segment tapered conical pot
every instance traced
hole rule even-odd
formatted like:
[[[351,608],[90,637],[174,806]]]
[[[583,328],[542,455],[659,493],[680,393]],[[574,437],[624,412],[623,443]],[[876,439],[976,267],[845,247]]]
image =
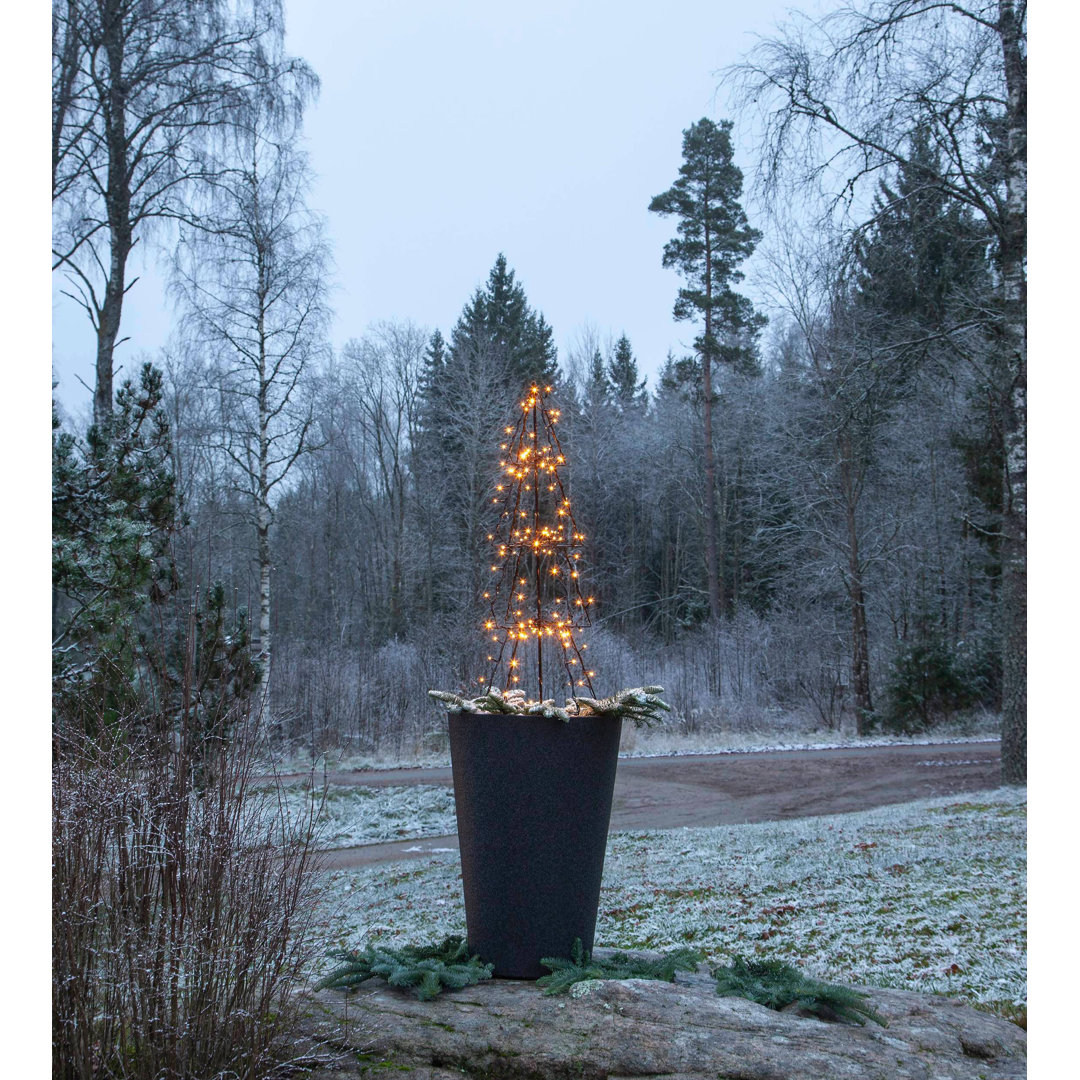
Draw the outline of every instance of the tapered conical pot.
[[[575,717],[570,721],[527,715],[450,714],[449,729],[469,950],[493,965],[495,976],[534,979],[549,972],[539,963],[542,957],[568,956],[576,938],[590,951],[593,943],[619,747],[621,720],[604,717]]]

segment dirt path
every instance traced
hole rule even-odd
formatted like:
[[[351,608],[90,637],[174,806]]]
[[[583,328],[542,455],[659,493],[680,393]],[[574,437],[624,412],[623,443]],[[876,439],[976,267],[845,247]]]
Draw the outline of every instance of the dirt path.
[[[629,831],[757,822],[855,811],[939,795],[960,794],[999,786],[1000,744],[996,742],[940,745],[879,747],[626,759],[619,760],[610,828]],[[444,836],[335,850],[327,854],[327,868],[351,868],[457,849],[457,836]],[[421,783],[453,785],[450,768],[365,772],[333,772],[326,777],[333,784],[375,786]]]

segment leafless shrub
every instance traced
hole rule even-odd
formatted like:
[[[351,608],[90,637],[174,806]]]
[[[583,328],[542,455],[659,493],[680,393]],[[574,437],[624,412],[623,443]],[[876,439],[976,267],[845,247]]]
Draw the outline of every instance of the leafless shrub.
[[[466,668],[469,663],[459,660],[453,669],[443,656],[440,646],[394,640],[374,649],[349,649],[329,642],[282,643],[274,662],[273,707],[277,716],[290,718],[285,731],[293,745],[310,753],[312,759],[331,751],[356,754],[393,753],[406,756],[435,751],[444,735],[445,717],[433,708],[426,690],[457,685],[463,680],[456,667]]]
[[[249,713],[236,721],[231,738],[200,754],[189,731],[170,738],[134,724],[115,724],[97,740],[58,724],[54,741],[53,794],[53,1076],[69,1080],[114,1077],[134,1079],[268,1076],[293,1013],[291,992],[310,953],[314,820],[289,826],[276,797],[250,791],[260,718]],[[197,768],[211,754],[212,768]]]
[[[598,625],[587,636],[590,662],[600,674],[602,693],[647,682],[663,685],[672,710],[670,726],[687,737],[719,732],[791,732],[817,729],[839,731],[849,706],[844,647],[834,628],[813,624],[808,632],[805,618],[764,617],[743,609],[725,620],[686,630],[668,645],[643,631],[629,635]],[[326,753],[398,757],[427,756],[446,750],[443,714],[431,708],[425,691],[432,688],[461,689],[483,665],[471,651],[473,627],[467,626],[374,647],[347,649],[330,642],[281,643],[275,663],[275,712],[288,719],[287,727],[293,746],[315,758]]]

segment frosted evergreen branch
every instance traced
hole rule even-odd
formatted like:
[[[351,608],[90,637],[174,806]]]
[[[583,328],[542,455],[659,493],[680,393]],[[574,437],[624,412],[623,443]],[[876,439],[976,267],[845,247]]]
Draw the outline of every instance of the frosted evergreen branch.
[[[508,691],[505,695],[496,688],[493,688],[488,692],[473,701],[478,707],[478,711],[511,714],[521,712],[525,702],[524,693],[520,691]]]
[[[607,715],[630,720],[638,726],[648,726],[662,721],[661,712],[670,712],[670,706],[659,697],[663,692],[663,686],[644,686],[622,690],[609,697],[598,699],[583,697],[576,697],[572,699],[576,704],[580,715]]]
[[[474,702],[454,693],[435,690],[429,690],[428,695],[434,700],[443,703],[449,713],[472,712],[484,711],[477,708]]]
[[[429,697],[445,706],[450,713],[538,715],[568,722],[574,716],[608,716],[615,719],[627,719],[639,726],[649,726],[663,721],[662,713],[671,711],[669,705],[660,698],[664,687],[652,685],[621,690],[611,696],[599,699],[587,697],[570,697],[562,707],[556,705],[553,698],[533,703],[526,701],[524,692],[520,690],[500,691],[497,687],[476,698],[470,699],[457,694],[436,690],[428,690]]]

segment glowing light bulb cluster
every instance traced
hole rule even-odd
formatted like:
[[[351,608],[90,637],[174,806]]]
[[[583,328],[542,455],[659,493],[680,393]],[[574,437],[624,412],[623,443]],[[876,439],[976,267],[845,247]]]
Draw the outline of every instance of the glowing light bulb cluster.
[[[488,534],[498,561],[490,565],[495,580],[483,595],[490,608],[483,629],[492,649],[487,658],[492,670],[477,679],[489,688],[501,682],[503,689],[534,689],[522,663],[525,645],[536,660],[535,688],[541,700],[555,688],[554,670],[560,672],[558,682],[573,694],[585,688],[594,696],[591,680],[596,673],[588,668],[584,655],[589,645],[581,640],[580,630],[589,624],[594,598],[581,593],[578,564],[585,539],[575,520],[558,469],[567,463],[555,430],[561,411],[548,408],[545,401],[553,388],[533,385],[522,402],[518,423],[504,427],[506,441],[500,444],[499,476],[492,502],[500,511],[494,531]],[[549,662],[545,676],[545,655]]]

